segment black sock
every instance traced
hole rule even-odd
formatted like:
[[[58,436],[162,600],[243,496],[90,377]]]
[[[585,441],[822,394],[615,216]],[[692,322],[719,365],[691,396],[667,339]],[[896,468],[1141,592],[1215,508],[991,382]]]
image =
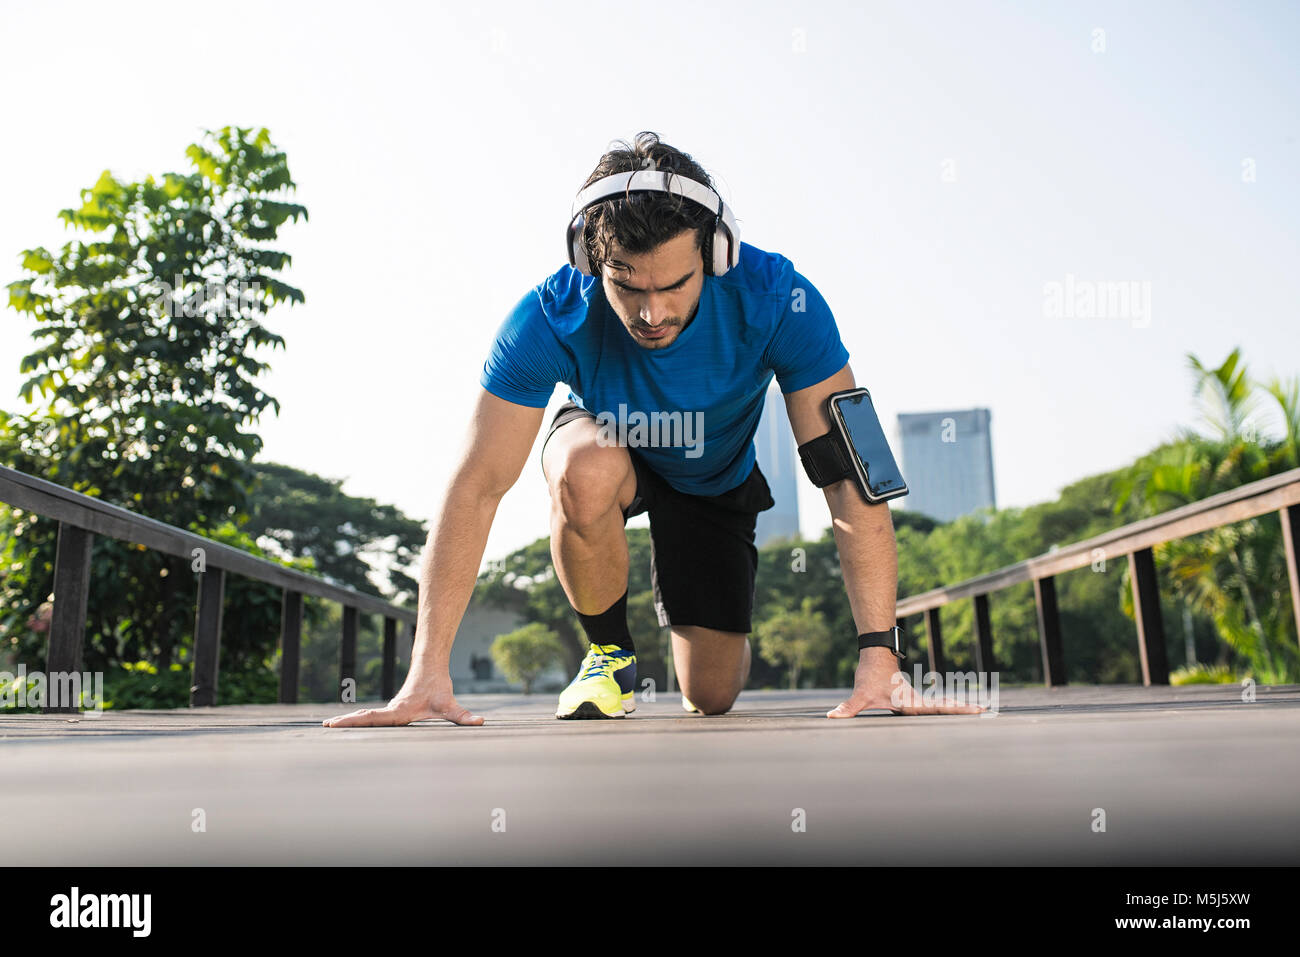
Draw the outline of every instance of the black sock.
[[[574,610],[588,639],[593,645],[615,645],[631,653],[635,653],[634,643],[627,625],[627,603],[628,593],[626,589],[622,596],[606,611],[595,615],[586,615]]]

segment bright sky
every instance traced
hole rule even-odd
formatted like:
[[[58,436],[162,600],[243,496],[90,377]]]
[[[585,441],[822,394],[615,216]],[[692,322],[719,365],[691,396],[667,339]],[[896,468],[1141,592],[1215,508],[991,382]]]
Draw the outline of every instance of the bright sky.
[[[288,340],[264,383],[284,411],[262,424],[267,458],[347,480],[345,488],[431,519],[463,436],[492,334],[512,304],[563,263],[562,235],[571,199],[610,142],[648,128],[695,157],[717,178],[748,243],[789,256],[834,310],[859,384],[867,386],[889,427],[899,411],[991,407],[998,505],[1021,506],[1053,498],[1065,483],[1128,462],[1195,418],[1185,353],[1216,365],[1238,344],[1257,377],[1299,373],[1300,83],[1300,14],[1292,3],[727,3],[366,3],[1,3],[0,113],[7,117],[0,170],[0,285],[19,277],[19,250],[69,239],[56,217],[105,167],[126,178],[184,168],[183,148],[205,127],[265,125],[286,154],[311,220],[281,234],[307,305],[272,313],[269,325]],[[1067,280],[1149,283],[1149,318],[1051,318],[1045,314],[1045,284]],[[541,436],[521,480],[502,503],[485,558],[492,559],[547,533],[548,496],[537,461]],[[30,323],[8,310],[0,322],[0,407],[18,410],[18,358],[28,351]],[[816,536],[829,520],[821,494],[801,476],[803,531]]]

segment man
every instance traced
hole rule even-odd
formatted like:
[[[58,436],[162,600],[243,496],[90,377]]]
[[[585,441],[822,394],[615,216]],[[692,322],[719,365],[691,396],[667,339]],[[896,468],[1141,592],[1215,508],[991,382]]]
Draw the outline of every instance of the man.
[[[628,554],[624,522],[648,511],[652,538],[652,580],[658,620],[669,629],[684,708],[706,714],[726,713],[747,681],[752,654],[749,639],[757,557],[754,541],[756,515],[775,504],[755,458],[753,438],[772,376],[780,383],[796,439],[801,445],[827,433],[826,396],[856,386],[834,319],[818,291],[783,257],[740,243],[736,224],[699,164],[647,132],[604,156],[586,184],[566,238],[570,262],[525,295],[501,326],[481,376],[482,389],[467,443],[426,548],[411,669],[400,693],[385,708],[360,710],[323,722],[330,727],[403,724],[434,717],[469,726],[483,723],[453,696],[449,670],[450,645],[469,601],[497,505],[520,476],[557,381],[570,385],[569,400],[553,418],[539,463],[551,493],[551,547],[556,573],[591,644],[583,664],[557,704],[558,718],[621,718],[634,710],[635,646],[626,624]],[[888,505],[868,505],[853,479],[824,487],[855,623],[862,633],[882,635],[895,625],[896,547]],[[879,644],[861,649],[852,696],[827,714],[849,718],[868,708],[908,713],[973,713],[983,709],[950,701],[928,703],[902,679],[894,651]]]

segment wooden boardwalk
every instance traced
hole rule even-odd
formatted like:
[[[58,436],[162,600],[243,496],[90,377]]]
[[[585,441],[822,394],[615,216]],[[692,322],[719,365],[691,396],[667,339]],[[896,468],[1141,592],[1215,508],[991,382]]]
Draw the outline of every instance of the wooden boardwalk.
[[[435,721],[396,729],[324,729],[319,721],[347,709],[333,705],[245,706],[73,716],[0,714],[0,748],[7,777],[0,791],[0,817],[9,865],[414,864],[1300,864],[1300,686],[1260,688],[1250,704],[1231,686],[1002,688],[998,715],[901,717],[879,711],[840,722],[823,718],[845,691],[745,692],[729,715],[706,717],[682,712],[677,696],[661,695],[624,721],[557,722],[553,696],[461,696],[488,723],[475,729]],[[1105,832],[1094,831],[1098,808],[1105,814]]]

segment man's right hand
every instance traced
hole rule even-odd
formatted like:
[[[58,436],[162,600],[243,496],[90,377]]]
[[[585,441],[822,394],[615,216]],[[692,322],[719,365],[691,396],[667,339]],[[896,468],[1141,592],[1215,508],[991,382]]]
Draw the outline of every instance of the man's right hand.
[[[451,691],[441,694],[414,696],[399,694],[386,707],[374,709],[360,709],[347,714],[326,719],[322,723],[323,727],[339,728],[381,726],[400,726],[427,719],[441,718],[458,725],[478,726],[484,723],[483,717],[476,715],[457,703]]]

